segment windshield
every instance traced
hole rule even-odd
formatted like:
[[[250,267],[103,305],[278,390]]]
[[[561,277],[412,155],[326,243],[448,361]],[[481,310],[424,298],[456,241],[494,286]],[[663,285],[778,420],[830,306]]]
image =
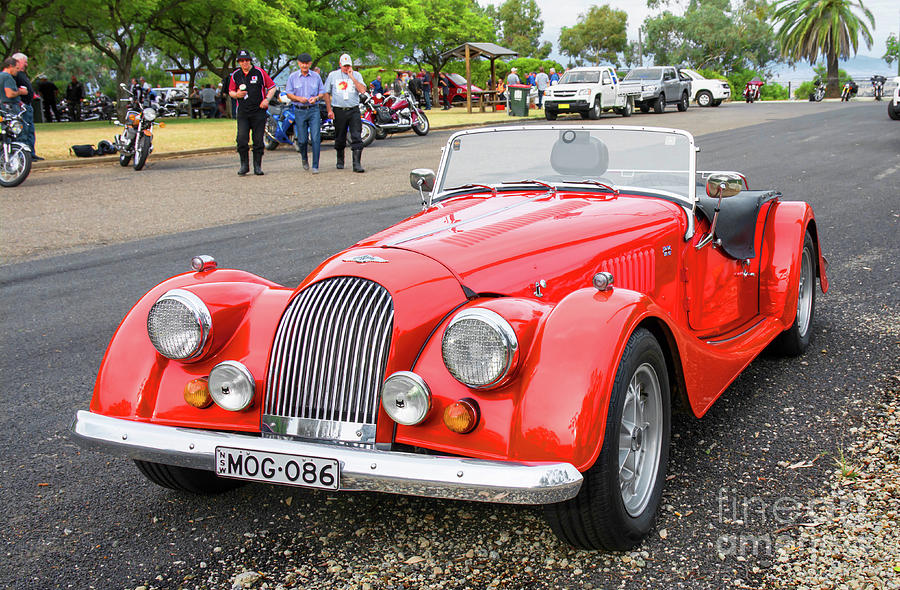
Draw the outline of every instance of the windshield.
[[[586,83],[597,83],[600,78],[600,71],[569,71],[563,75],[559,82],[561,84]]]
[[[452,73],[447,75],[452,81],[459,85],[465,86],[467,82],[465,78],[459,74]]]
[[[507,129],[499,128],[460,133],[452,138],[445,154],[434,194],[438,195],[456,187],[474,184],[498,186],[505,182],[536,180],[559,186],[585,180],[598,181],[622,190],[653,191],[690,202],[693,198],[693,179],[694,161],[693,138],[686,132],[673,130],[576,126],[566,125]]]
[[[624,80],[657,80],[661,78],[661,68],[637,68],[632,70],[625,76]]]

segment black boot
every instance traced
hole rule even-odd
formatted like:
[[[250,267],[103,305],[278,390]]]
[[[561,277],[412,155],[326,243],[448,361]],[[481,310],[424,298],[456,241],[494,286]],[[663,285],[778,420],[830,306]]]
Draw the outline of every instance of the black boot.
[[[307,144],[299,144],[299,151],[303,170],[309,170],[309,167],[307,151]]]
[[[249,153],[243,152],[239,153],[240,159],[240,167],[237,174],[242,176],[246,175],[249,171]]]
[[[262,155],[261,153],[253,152],[253,167],[255,175],[262,175],[264,174],[261,167]]]
[[[352,164],[354,172],[363,173],[365,171],[361,164],[361,154],[362,150],[360,149],[358,150],[352,150]]]
[[[338,169],[344,169],[344,157],[345,153],[343,148],[336,151],[337,156],[336,167]]]

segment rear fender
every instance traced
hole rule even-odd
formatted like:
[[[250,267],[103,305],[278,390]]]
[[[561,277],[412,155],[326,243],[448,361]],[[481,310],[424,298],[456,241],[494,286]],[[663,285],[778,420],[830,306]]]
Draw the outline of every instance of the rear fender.
[[[760,314],[779,319],[785,329],[789,328],[795,320],[799,290],[799,271],[805,234],[808,229],[813,238],[816,250],[816,275],[820,280],[820,286],[823,293],[828,291],[827,263],[822,252],[813,211],[809,204],[804,202],[782,201],[773,204],[769,213],[761,250],[760,287]]]
[[[642,319],[652,316],[662,317],[663,313],[649,298],[638,292],[615,288],[604,293],[589,288],[576,291],[561,301],[541,325],[522,371],[521,396],[510,431],[510,458],[525,460],[560,460],[570,462],[583,472],[596,461],[602,446],[611,391],[620,359],[629,337]]]

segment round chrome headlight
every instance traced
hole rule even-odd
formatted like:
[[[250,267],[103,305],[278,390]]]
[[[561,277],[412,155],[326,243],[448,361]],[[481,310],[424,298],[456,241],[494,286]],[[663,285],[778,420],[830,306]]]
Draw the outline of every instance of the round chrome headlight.
[[[13,136],[17,136],[21,134],[24,129],[24,125],[22,121],[18,120],[15,120],[10,123],[9,127],[11,132]]]
[[[149,107],[142,110],[142,115],[145,120],[150,122],[154,121],[157,117],[157,113],[155,109]]]
[[[211,314],[201,299],[192,293],[181,289],[174,289],[166,293],[158,299],[149,312],[147,320],[147,329],[150,340],[158,352],[168,358],[178,360],[189,359],[197,356],[202,352],[211,331]]]
[[[426,417],[431,406],[431,396],[429,388],[422,378],[413,372],[401,371],[393,374],[385,380],[382,390],[382,405],[389,416],[397,423],[410,426],[422,422]]]
[[[462,311],[454,317],[445,331],[442,340],[442,354],[445,365],[454,378],[471,388],[484,389],[499,385],[514,367],[518,354],[518,342],[514,331],[508,322],[498,314],[486,309],[476,308]]]
[[[255,390],[255,381],[249,370],[241,363],[234,361],[225,361],[212,368],[208,380],[210,394],[217,405],[228,411],[240,411],[247,407],[252,401]]]

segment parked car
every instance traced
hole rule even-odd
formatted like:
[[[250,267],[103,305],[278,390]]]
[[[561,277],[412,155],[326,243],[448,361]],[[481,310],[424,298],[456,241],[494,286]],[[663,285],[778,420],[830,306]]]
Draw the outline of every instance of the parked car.
[[[195,494],[221,492],[248,480],[336,491],[362,490],[501,503],[542,504],[553,532],[576,547],[622,550],[635,547],[653,526],[666,478],[672,407],[679,399],[699,418],[766,346],[790,356],[804,353],[814,330],[817,276],[823,292],[828,286],[815,218],[808,203],[784,200],[776,190],[750,190],[740,174],[697,172],[695,139],[685,131],[629,126],[548,125],[486,128],[457,132],[448,139],[438,171],[414,170],[409,177],[423,199],[423,211],[328,258],[297,286],[280,285],[248,272],[218,268],[211,256],[194,257],[191,270],[154,286],[126,315],[109,345],[99,371],[89,411],[78,411],[72,429],[81,445],[129,456],[150,482]]]
[[[547,120],[555,120],[559,114],[578,113],[584,119],[599,119],[604,111],[611,111],[626,117],[631,116],[634,109],[634,100],[640,93],[635,88],[630,95],[621,90],[618,77],[613,66],[599,66],[597,67],[578,67],[566,71],[560,79],[558,84],[552,86],[545,92],[544,103],[545,116]]]
[[[707,79],[697,72],[690,69],[682,68],[678,70],[681,79],[690,82],[690,96],[696,101],[698,105],[703,107],[718,106],[730,97],[731,91],[729,83],[725,80],[713,79]]]
[[[441,73],[440,76],[448,83],[449,89],[449,99],[451,105],[455,105],[464,104],[466,100],[467,92],[466,86],[467,82],[465,77],[455,73]],[[481,88],[473,84],[470,89],[474,92],[482,92]],[[478,104],[479,96],[473,96],[472,104]],[[444,101],[443,94],[441,94],[439,99],[442,105]]]
[[[690,82],[681,79],[674,67],[664,66],[642,67],[631,69],[623,80],[621,86],[623,91],[630,94],[640,92],[633,103],[644,113],[648,113],[651,108],[657,113],[664,113],[667,104],[672,103],[676,104],[679,111],[684,111],[688,109],[690,103],[691,89]]]
[[[900,76],[894,78],[894,82],[897,84],[894,88],[892,97],[888,104],[888,113],[890,118],[894,120],[900,120]]]

